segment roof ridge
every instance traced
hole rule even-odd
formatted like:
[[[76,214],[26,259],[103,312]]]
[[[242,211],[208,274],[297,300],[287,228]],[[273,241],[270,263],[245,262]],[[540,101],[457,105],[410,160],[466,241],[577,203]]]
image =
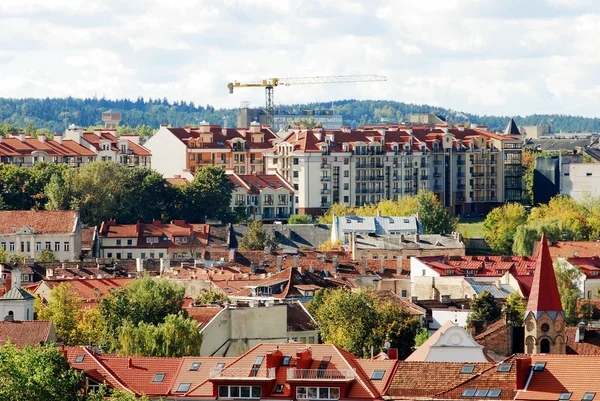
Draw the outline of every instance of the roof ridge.
[[[134,394],[138,393],[130,389],[123,383],[121,381],[107,366],[105,366],[103,362],[97,358],[96,359],[95,353],[90,350],[87,347],[83,346],[79,348],[81,348],[106,372],[109,376],[127,392],[129,392]]]
[[[356,374],[357,379],[361,384],[369,393],[374,399],[381,395],[379,393],[369,381],[369,385],[366,384],[358,374]],[[357,369],[364,373],[359,365],[355,364],[353,360],[351,365],[346,358],[342,353],[337,345],[333,344],[328,344],[333,347],[338,354],[347,365],[356,372]],[[372,390],[376,390],[374,391],[378,394],[374,394]],[[345,349],[344,352],[348,352]]]

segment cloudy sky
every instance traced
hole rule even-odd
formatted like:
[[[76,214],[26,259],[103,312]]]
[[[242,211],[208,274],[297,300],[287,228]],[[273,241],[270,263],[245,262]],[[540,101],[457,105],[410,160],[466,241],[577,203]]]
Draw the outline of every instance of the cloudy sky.
[[[274,95],[278,104],[351,98],[392,100],[436,105],[474,113],[510,115],[540,113],[557,113],[600,116],[600,0],[203,0],[1,0],[0,5],[0,96],[18,97],[103,96],[110,98],[165,97],[221,107],[236,107],[244,100],[260,106],[264,101],[263,89],[242,89],[230,96],[225,86],[230,80],[251,81],[271,77],[376,74],[387,76],[387,82],[328,85],[303,85],[277,88]]]

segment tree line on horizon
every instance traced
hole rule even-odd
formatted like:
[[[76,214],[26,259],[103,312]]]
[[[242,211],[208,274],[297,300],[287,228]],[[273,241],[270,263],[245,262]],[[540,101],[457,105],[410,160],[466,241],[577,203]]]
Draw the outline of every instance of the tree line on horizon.
[[[126,99],[86,98],[68,98],[0,98],[0,133],[6,134],[12,130],[25,130],[27,126],[48,131],[49,133],[62,132],[71,124],[86,127],[102,126],[101,116],[103,111],[112,110],[121,112],[123,117],[121,125],[129,129],[120,128],[124,132],[136,132],[138,127],[150,127],[155,130],[164,123],[174,126],[197,125],[204,120],[214,124],[236,125],[239,108],[217,109],[209,104],[202,106],[190,101],[170,101],[166,98],[156,99],[139,97],[135,100]],[[277,106],[281,109],[296,112],[308,109],[332,110],[334,114],[341,114],[345,125],[356,126],[383,122],[398,123],[408,120],[408,114],[432,113],[454,122],[486,125],[492,130],[500,131],[504,129],[510,116],[478,115],[435,106],[414,104],[385,100],[362,100],[346,99],[329,102],[320,102]],[[590,132],[600,132],[600,118],[589,118],[558,114],[533,114],[535,115],[513,117],[518,125],[551,125],[555,131]],[[142,135],[153,133],[146,130],[141,130]]]

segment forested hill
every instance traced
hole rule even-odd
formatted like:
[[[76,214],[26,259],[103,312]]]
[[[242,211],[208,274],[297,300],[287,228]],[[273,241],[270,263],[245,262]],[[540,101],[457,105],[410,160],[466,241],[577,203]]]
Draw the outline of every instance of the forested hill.
[[[134,127],[145,126],[156,130],[162,122],[175,126],[196,125],[203,120],[216,124],[222,124],[225,120],[228,126],[235,126],[239,109],[216,109],[209,105],[204,106],[196,105],[192,102],[169,102],[165,100],[139,98],[135,100],[82,99],[70,98],[22,99],[0,98],[0,123],[4,123],[5,132],[7,125],[20,129],[31,128],[44,128],[52,132],[62,132],[70,123],[85,127],[101,125],[101,112],[112,109],[123,113],[122,125]],[[503,130],[510,116],[483,116],[432,106],[410,104],[392,101],[356,100],[338,100],[340,101],[278,106],[284,110],[321,109],[333,109],[335,113],[343,116],[344,124],[354,126],[371,123],[379,123],[384,119],[390,122],[397,122],[405,120],[407,114],[434,113],[454,122],[469,122],[477,124],[484,124],[494,130]],[[555,130],[582,132],[587,131],[600,132],[600,118],[589,118],[561,115],[532,115],[523,117],[514,117],[518,125],[526,125],[551,124]]]

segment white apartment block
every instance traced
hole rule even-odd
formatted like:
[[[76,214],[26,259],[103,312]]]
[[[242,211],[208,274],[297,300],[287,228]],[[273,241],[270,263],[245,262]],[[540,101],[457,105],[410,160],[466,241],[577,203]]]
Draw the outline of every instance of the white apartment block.
[[[295,130],[269,150],[264,152],[267,173],[278,173],[293,186],[295,192],[294,213],[320,215],[334,203],[359,206],[387,199],[396,199],[405,195],[412,195],[422,189],[428,189],[436,193],[444,206],[454,214],[481,213],[505,202],[521,201],[521,139],[512,129],[500,135],[490,132],[484,127],[469,129],[462,126],[450,127],[447,123],[434,126],[405,126],[401,125],[361,127],[355,130],[346,127],[333,131],[319,129],[307,130]]]

